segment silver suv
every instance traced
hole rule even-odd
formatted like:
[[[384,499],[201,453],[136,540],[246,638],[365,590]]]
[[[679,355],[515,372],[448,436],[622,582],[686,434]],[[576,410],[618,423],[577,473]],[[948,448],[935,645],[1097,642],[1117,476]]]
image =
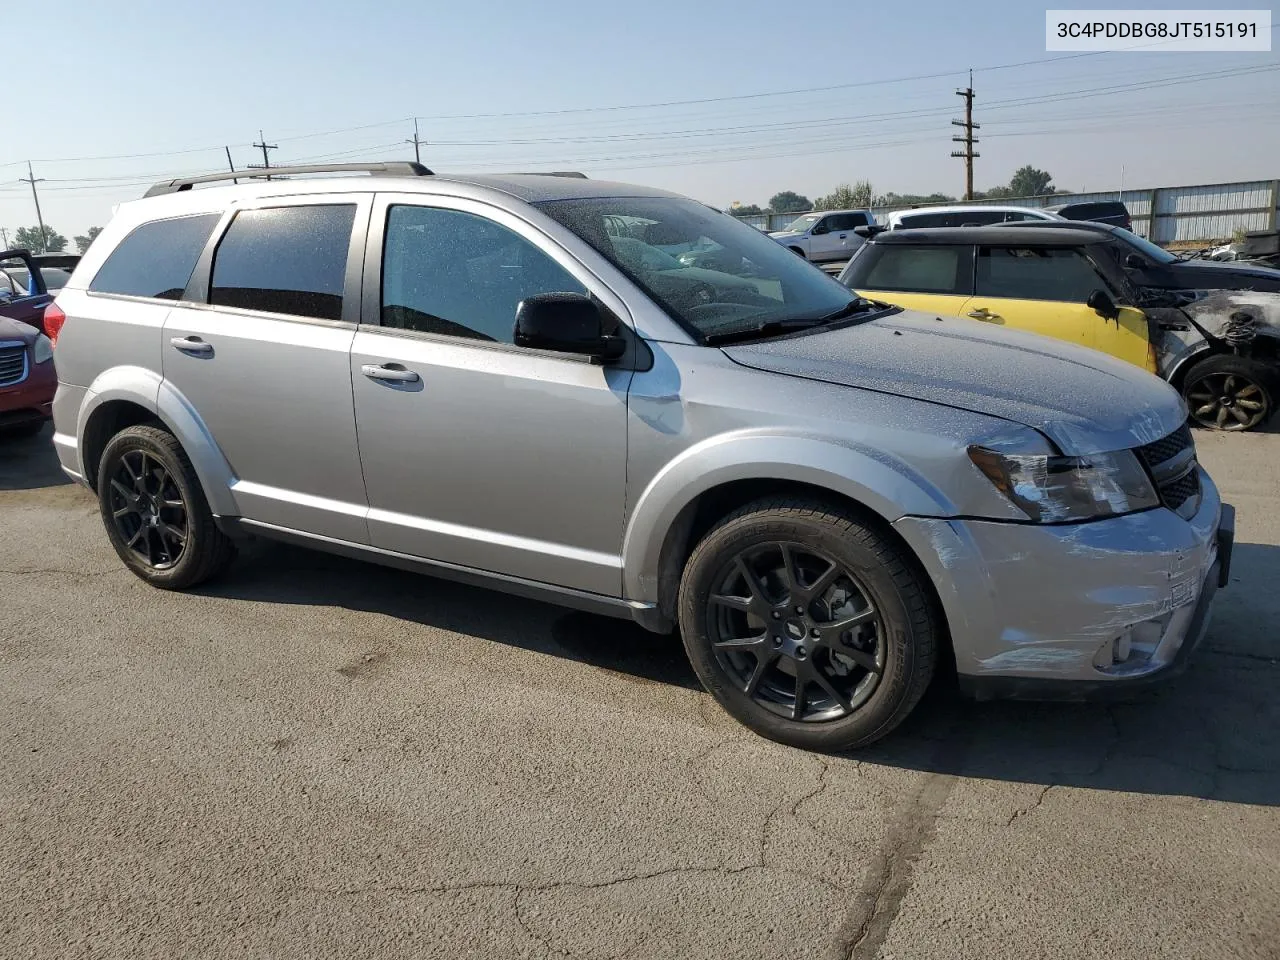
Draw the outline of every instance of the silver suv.
[[[1200,639],[1214,590],[1226,581],[1233,515],[1197,462],[1181,399],[1169,386],[1127,364],[1048,339],[920,314],[861,299],[760,232],[702,204],[661,191],[561,175],[443,176],[413,165],[362,165],[365,175],[306,179],[307,167],[232,187],[177,180],[121,207],[58,297],[46,323],[56,337],[55,445],[65,471],[97,492],[107,536],[127,567],[158,588],[185,589],[222,571],[241,537],[280,539],[633,620],[656,632],[679,628],[696,673],[729,713],[766,736],[807,748],[844,749],[880,738],[911,712],[935,672],[954,669],[970,694],[1056,696],[1122,689],[1174,671]],[[700,251],[692,265],[663,247]]]

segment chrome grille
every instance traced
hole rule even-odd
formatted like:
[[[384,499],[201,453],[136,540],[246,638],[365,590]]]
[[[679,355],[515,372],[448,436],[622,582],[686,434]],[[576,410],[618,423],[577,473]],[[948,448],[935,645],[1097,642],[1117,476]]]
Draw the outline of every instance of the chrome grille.
[[[24,343],[0,345],[0,386],[8,386],[23,381],[27,374],[27,349]]]
[[[1193,514],[1198,507],[1201,489],[1193,440],[1189,425],[1185,423],[1166,437],[1134,449],[1136,453],[1155,483],[1162,502],[1166,507],[1185,517]]]

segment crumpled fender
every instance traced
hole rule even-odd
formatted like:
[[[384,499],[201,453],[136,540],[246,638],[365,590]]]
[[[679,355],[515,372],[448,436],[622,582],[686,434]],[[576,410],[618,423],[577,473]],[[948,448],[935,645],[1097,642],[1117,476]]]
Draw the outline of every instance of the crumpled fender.
[[[653,478],[630,511],[623,542],[623,595],[632,600],[657,602],[659,594],[660,556],[665,537],[682,509],[708,490],[736,480],[783,480],[807,483],[854,499],[891,523],[904,515],[955,516],[956,508],[936,486],[902,462],[875,451],[802,434],[782,435],[753,430],[715,436],[682,452]]]
[[[220,516],[235,516],[239,513],[229,487],[235,478],[228,462],[200,417],[182,394],[155,372],[141,367],[121,366],[104,371],[90,384],[77,416],[76,434],[79,439],[86,436],[86,429],[95,412],[108,402],[120,400],[132,402],[152,412],[181,443],[193,466],[213,513]],[[76,457],[81,474],[85,475],[82,443]]]

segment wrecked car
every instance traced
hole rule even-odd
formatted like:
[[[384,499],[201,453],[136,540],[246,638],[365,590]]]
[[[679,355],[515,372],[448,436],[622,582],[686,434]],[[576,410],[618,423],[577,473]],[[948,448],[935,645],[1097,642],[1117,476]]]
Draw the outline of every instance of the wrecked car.
[[[1167,380],[1185,396],[1193,423],[1213,429],[1239,431],[1261,427],[1273,413],[1280,387],[1280,292],[1148,286],[1125,262],[1132,256],[1110,228],[1008,226],[888,231],[872,238],[839,276],[843,283],[866,296],[943,316],[965,317],[991,325],[1022,329],[1096,349],[1136,365]]]

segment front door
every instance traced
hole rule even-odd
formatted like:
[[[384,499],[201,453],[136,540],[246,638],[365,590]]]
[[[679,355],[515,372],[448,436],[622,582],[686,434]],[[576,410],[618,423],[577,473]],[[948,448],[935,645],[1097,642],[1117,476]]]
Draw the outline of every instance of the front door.
[[[326,196],[322,204],[311,198],[280,198],[237,210],[210,257],[206,254],[187,291],[196,302],[177,302],[166,318],[162,343],[163,375],[194,408],[236,476],[231,489],[241,515],[247,519],[358,543],[367,542],[364,486],[356,443],[349,355],[359,313],[359,255],[348,264],[353,244],[362,255],[369,196]]]
[[[964,315],[981,322],[1034,332],[1090,348],[1107,351],[1115,342],[1105,335],[1104,324],[1115,325],[1116,321],[1106,321],[1085,304],[1091,293],[1099,289],[1111,293],[1108,284],[1081,249],[1065,247],[1016,247],[991,244],[978,247],[974,297],[965,306]]]
[[[509,213],[476,201],[381,194],[375,204],[366,261],[364,315],[350,357],[358,436],[368,498],[370,542],[389,551],[615,596],[621,593],[621,548],[626,476],[627,395],[632,369],[592,364],[585,358],[515,347],[512,335],[517,304],[528,295],[559,291],[600,294],[590,273],[539,231]]]

